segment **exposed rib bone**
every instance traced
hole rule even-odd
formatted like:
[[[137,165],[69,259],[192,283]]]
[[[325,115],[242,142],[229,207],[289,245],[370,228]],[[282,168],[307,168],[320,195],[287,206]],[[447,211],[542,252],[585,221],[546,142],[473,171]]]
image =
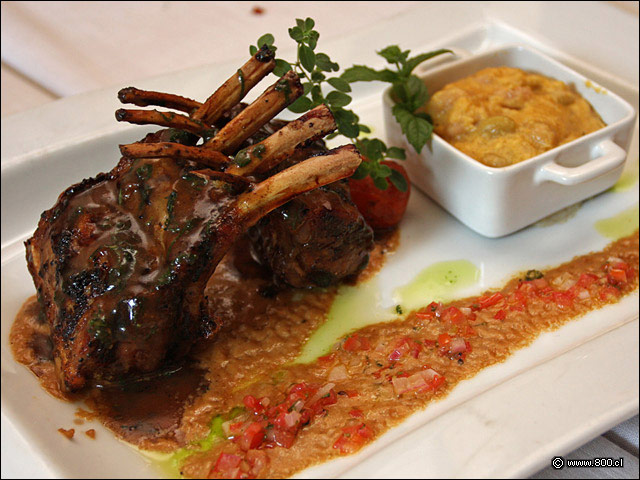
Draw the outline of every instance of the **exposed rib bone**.
[[[196,174],[209,179],[217,180],[232,184],[239,187],[247,187],[252,184],[249,180],[241,176],[234,175],[224,172],[216,171],[209,169],[202,169],[198,170],[193,170],[188,173]]]
[[[243,223],[252,225],[269,212],[290,200],[294,196],[352,175],[363,160],[354,145],[347,145],[329,151],[327,155],[312,157],[289,168],[259,183],[252,191],[241,194],[237,199],[236,206]]]
[[[295,120],[289,123],[263,141],[242,150],[235,156],[236,162],[226,169],[226,172],[236,175],[247,175],[255,173],[268,171],[293,152],[296,146],[305,141],[320,138],[335,130],[336,126],[335,120],[329,108],[324,104],[317,107]]]
[[[192,114],[192,118],[203,121],[208,124],[213,124],[225,112],[241,101],[248,91],[252,89],[258,82],[272,71],[275,67],[274,54],[266,45],[258,52],[208,98],[206,102]]]
[[[118,121],[124,121],[135,124],[153,124],[187,131],[206,138],[213,136],[215,134],[215,130],[199,121],[195,120],[183,115],[172,112],[164,112],[153,110],[119,109],[114,113]]]
[[[204,144],[205,147],[231,154],[238,148],[241,143],[255,133],[261,127],[301,95],[303,91],[299,78],[294,72],[290,71],[266,90],[263,94],[234,118],[211,139]]]
[[[118,93],[118,98],[123,103],[128,103],[140,106],[159,106],[182,111],[186,113],[190,113],[202,107],[203,104],[189,98],[167,93],[141,90],[133,87],[122,88]]]
[[[192,160],[205,165],[215,168],[222,167],[228,165],[230,159],[220,152],[214,150],[182,145],[177,143],[169,142],[160,142],[158,143],[135,143],[118,146],[123,156],[135,158],[161,158],[166,157],[181,158],[187,160]]]

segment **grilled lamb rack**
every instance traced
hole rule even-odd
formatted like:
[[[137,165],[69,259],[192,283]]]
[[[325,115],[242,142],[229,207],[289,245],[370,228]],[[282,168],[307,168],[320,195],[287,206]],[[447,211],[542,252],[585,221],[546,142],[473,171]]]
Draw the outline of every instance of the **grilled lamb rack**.
[[[68,391],[77,391],[89,384],[115,380],[124,375],[152,372],[166,362],[182,358],[197,340],[213,335],[220,326],[208,311],[204,292],[207,281],[230,246],[248,228],[266,214],[301,193],[351,175],[360,163],[360,156],[352,146],[345,146],[305,161],[255,184],[241,177],[210,170],[196,170],[190,162],[168,158],[139,159],[124,157],[112,171],[74,185],[62,193],[54,207],[43,214],[34,236],[26,242],[28,266],[51,327],[55,361],[62,387]]]

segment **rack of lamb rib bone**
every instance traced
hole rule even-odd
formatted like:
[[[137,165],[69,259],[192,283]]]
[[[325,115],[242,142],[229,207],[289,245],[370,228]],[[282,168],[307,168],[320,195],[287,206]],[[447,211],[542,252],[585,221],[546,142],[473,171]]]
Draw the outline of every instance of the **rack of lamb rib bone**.
[[[117,110],[117,120],[167,127],[133,144],[120,146],[123,157],[113,169],[65,189],[53,207],[43,213],[33,237],[26,241],[27,262],[51,330],[55,365],[62,390],[71,392],[133,376],[147,374],[184,357],[198,340],[212,337],[220,327],[213,312],[208,311],[204,286],[233,242],[261,219],[299,195],[324,190],[317,199],[338,221],[317,221],[318,210],[308,209],[296,222],[326,229],[315,233],[326,239],[345,232],[330,230],[342,222],[352,234],[351,244],[346,239],[325,258],[319,253],[319,262],[339,269],[332,279],[345,275],[339,253],[352,260],[352,273],[364,264],[372,243],[371,231],[354,209],[344,185],[329,186],[351,175],[363,159],[352,144],[329,150],[318,140],[336,128],[328,107],[321,105],[288,124],[271,119],[303,93],[297,74],[288,72],[247,107],[238,106],[244,95],[275,67],[272,51],[263,47],[204,103],[174,95],[127,88],[119,92],[120,101],[141,106],[163,106],[186,114],[153,110]],[[305,282],[304,259],[296,261],[296,248],[306,247],[294,224],[270,230],[268,221],[253,235],[259,237],[262,230],[273,238],[292,237],[277,248],[268,242],[258,248],[265,257],[292,258],[298,266],[282,273],[285,283]],[[270,131],[274,132],[259,142],[255,137]],[[314,204],[313,196],[303,204]]]

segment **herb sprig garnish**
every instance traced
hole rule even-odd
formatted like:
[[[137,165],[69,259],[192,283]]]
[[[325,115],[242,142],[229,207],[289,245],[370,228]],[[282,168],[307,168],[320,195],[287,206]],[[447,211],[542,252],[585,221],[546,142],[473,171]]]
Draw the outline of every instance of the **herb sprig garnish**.
[[[347,107],[351,102],[351,82],[378,80],[391,83],[394,102],[393,113],[410,142],[418,152],[430,140],[433,129],[430,119],[423,113],[415,111],[426,102],[428,95],[425,85],[415,76],[411,74],[412,70],[423,61],[450,50],[440,50],[409,58],[409,50],[403,52],[396,46],[387,47],[378,53],[397,67],[397,71],[387,70],[377,71],[367,66],[353,66],[338,76],[331,74],[340,70],[339,65],[331,60],[327,53],[315,52],[320,34],[314,29],[315,23],[312,18],[296,19],[296,25],[288,30],[289,35],[297,44],[297,53],[295,63],[277,57],[274,73],[280,76],[293,69],[302,79],[303,94],[287,108],[294,113],[303,113],[321,104],[327,104],[336,120],[337,132],[327,138],[342,135],[350,140],[368,160],[360,165],[352,177],[359,179],[370,176],[378,189],[385,190],[390,182],[400,191],[406,191],[408,187],[405,177],[381,162],[387,159],[405,160],[405,151],[397,147],[388,148],[381,139],[360,137],[371,133],[370,128],[360,122],[358,115]],[[267,33],[259,38],[256,45],[250,46],[250,52],[253,56],[264,44],[276,52],[274,35]]]
[[[361,65],[356,65],[347,69],[340,77],[350,83],[361,81],[380,81],[392,84],[391,95],[395,104],[392,109],[392,113],[400,125],[409,142],[419,154],[430,140],[433,130],[433,125],[429,116],[424,112],[418,111],[427,101],[429,96],[427,88],[423,81],[412,73],[419,64],[436,56],[446,53],[452,53],[450,49],[442,49],[410,57],[410,50],[403,51],[396,45],[391,45],[378,52],[388,63],[396,67],[396,71],[387,69],[377,70]]]
[[[356,171],[352,176],[355,180],[364,178],[368,175],[371,176],[375,186],[382,191],[388,189],[388,179],[396,188],[402,192],[406,191],[408,187],[405,177],[397,171],[380,162],[388,158],[401,160],[405,160],[405,153],[403,149],[398,147],[391,147],[387,148],[384,142],[376,138],[362,138],[355,140],[355,144],[358,149],[369,161],[367,162],[362,162]]]

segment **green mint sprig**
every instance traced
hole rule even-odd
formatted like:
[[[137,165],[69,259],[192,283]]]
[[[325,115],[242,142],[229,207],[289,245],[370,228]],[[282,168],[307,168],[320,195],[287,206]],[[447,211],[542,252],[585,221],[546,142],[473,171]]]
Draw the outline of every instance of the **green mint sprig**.
[[[391,84],[391,95],[395,104],[392,108],[392,113],[400,125],[409,142],[419,154],[423,147],[430,142],[433,130],[433,125],[429,116],[424,111],[417,111],[425,105],[429,97],[427,88],[423,81],[411,73],[419,64],[436,56],[446,53],[452,53],[450,49],[442,49],[410,57],[410,50],[403,51],[395,44],[376,52],[390,64],[395,66],[395,70],[385,69],[377,70],[361,65],[356,65],[345,70],[341,78],[349,83],[361,81],[381,81]]]

